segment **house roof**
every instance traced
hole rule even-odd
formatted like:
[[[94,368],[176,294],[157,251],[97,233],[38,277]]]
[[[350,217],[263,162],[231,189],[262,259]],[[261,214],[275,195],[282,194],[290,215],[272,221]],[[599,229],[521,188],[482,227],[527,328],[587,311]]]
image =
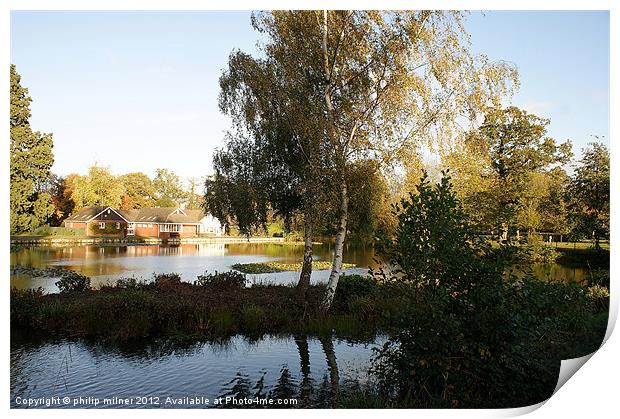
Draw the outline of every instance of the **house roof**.
[[[69,216],[65,221],[73,221],[84,222],[88,221],[106,209],[108,207],[102,206],[94,206],[90,207],[86,207],[82,209],[76,213]]]
[[[129,222],[152,223],[199,223],[204,216],[203,210],[181,210],[175,207],[158,207],[156,208],[147,208],[128,210],[114,210]],[[86,207],[77,213],[68,217],[65,221],[72,221],[85,222],[91,219],[107,208],[103,206]]]

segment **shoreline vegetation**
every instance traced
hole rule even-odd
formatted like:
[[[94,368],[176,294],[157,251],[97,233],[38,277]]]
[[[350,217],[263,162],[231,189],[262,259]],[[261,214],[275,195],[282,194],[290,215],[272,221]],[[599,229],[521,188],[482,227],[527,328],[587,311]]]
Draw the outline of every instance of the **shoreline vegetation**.
[[[284,272],[290,271],[299,272],[302,270],[303,262],[293,263],[284,263],[276,261],[271,261],[269,262],[238,264],[234,264],[230,267],[237,271],[247,274],[260,274]],[[313,270],[328,270],[332,268],[332,264],[331,261],[312,261]],[[345,269],[356,268],[357,265],[349,263],[343,263],[341,268]]]
[[[301,301],[296,287],[291,285],[257,284],[248,287],[246,275],[233,271],[200,275],[193,283],[183,282],[175,273],[154,275],[151,282],[128,278],[96,290],[90,289],[90,278],[75,272],[57,270],[63,275],[57,284],[60,293],[43,294],[41,290],[11,290],[10,307],[11,330],[31,333],[41,337],[100,342],[109,345],[165,339],[175,342],[224,341],[238,334],[254,341],[269,335],[309,336],[327,340],[335,338],[358,342],[372,342],[379,336],[387,336],[391,340],[371,360],[372,387],[360,383],[343,398],[341,406],[350,407],[515,407],[539,402],[550,396],[556,383],[561,359],[581,357],[598,349],[606,332],[609,298],[601,286],[544,282],[530,277],[502,291],[507,307],[498,304],[470,313],[431,311],[430,307],[452,303],[437,295],[434,290],[411,283],[382,280],[380,276],[342,275],[329,313],[320,309],[320,302],[325,289],[325,284],[311,285]],[[427,376],[436,376],[436,369],[450,371],[451,381],[448,398],[434,397],[429,399],[418,394],[402,395],[395,399],[387,396],[383,387],[394,378],[393,364],[407,370],[408,379],[414,382]],[[400,336],[411,327],[423,334],[418,336],[425,348],[406,348],[413,358],[394,360],[393,341],[397,338],[400,346],[411,344]],[[431,330],[441,331],[438,342],[428,341],[435,334]],[[492,329],[490,325],[498,323],[514,327]],[[480,397],[488,386],[493,387],[488,397]],[[534,372],[538,380],[529,379]],[[506,381],[507,374],[514,378]]]
[[[340,337],[363,337],[372,339],[377,333],[387,333],[399,317],[399,313],[412,303],[410,292],[416,292],[416,287],[411,284],[384,281],[360,275],[342,275],[340,287],[331,310],[325,313],[318,303],[326,284],[311,285],[304,301],[300,300],[295,285],[279,285],[268,283],[259,283],[248,286],[249,282],[245,274],[233,271],[200,274],[194,282],[184,282],[178,273],[154,274],[151,281],[134,278],[119,279],[116,283],[103,285],[98,289],[90,289],[90,278],[71,270],[51,267],[43,269],[15,266],[10,271],[35,277],[47,276],[60,278],[56,284],[61,292],[44,294],[42,289],[11,289],[11,325],[71,337],[87,337],[121,341],[156,336],[218,338],[240,334],[255,337],[265,334],[291,333],[326,334],[333,333]],[[551,283],[531,278],[539,286],[576,291],[586,295],[596,307],[605,307],[607,295],[594,294],[589,290],[601,284],[599,279],[592,277],[589,284],[555,282]]]

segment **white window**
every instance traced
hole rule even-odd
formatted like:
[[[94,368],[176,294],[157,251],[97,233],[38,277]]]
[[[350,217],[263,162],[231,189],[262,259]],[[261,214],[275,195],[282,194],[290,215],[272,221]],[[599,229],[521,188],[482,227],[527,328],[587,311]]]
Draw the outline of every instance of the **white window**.
[[[163,232],[181,232],[182,230],[182,225],[180,224],[161,224],[160,227],[160,231]]]
[[[73,222],[69,223],[69,228],[72,228],[73,227],[73,223],[71,223]]]
[[[120,229],[120,222],[117,222],[116,225],[116,229]]]
[[[99,228],[101,229],[105,229],[106,223],[104,222],[100,222],[99,224]]]
[[[152,228],[153,226],[150,222],[148,225],[148,228]]]

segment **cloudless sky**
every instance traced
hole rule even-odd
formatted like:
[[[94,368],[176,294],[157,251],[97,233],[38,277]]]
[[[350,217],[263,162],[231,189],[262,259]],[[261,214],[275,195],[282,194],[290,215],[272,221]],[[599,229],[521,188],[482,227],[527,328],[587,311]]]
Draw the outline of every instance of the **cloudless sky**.
[[[250,12],[60,12],[24,12],[11,13],[11,59],[33,99],[31,124],[34,130],[54,133],[55,173],[65,175],[72,172],[83,173],[94,163],[110,167],[117,174],[141,170],[152,177],[157,167],[168,167],[183,177],[202,177],[211,172],[211,156],[214,149],[221,146],[229,121],[218,109],[219,76],[226,66],[229,53],[234,49],[255,53],[257,36],[250,26]],[[594,135],[605,136],[604,142],[609,144],[609,12],[536,12],[473,12],[466,23],[475,53],[484,53],[494,60],[506,60],[518,65],[522,87],[511,103],[550,120],[549,134],[559,140],[572,139],[577,156]]]

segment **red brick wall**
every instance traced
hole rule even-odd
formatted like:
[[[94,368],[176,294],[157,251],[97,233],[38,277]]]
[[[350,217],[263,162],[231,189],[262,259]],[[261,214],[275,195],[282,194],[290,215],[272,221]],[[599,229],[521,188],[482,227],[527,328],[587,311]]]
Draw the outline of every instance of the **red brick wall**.
[[[135,232],[135,236],[140,237],[158,237],[158,225],[156,224],[151,224],[150,223],[151,227],[148,227],[149,223],[136,223]],[[146,227],[141,227],[144,225]]]
[[[82,222],[77,222],[65,221],[64,224],[65,227],[68,228],[84,229],[86,227],[86,223]]]
[[[181,237],[196,237],[197,235],[197,226],[195,225],[183,225],[183,228],[181,233]]]

